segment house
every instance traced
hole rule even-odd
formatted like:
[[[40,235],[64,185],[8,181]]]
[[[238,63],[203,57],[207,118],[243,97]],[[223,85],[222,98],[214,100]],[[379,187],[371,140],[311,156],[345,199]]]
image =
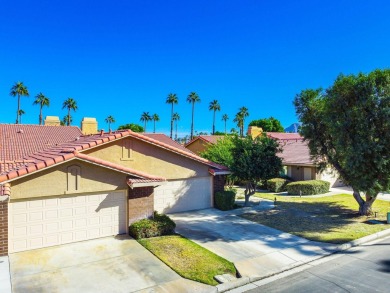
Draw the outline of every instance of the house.
[[[213,192],[223,189],[225,177],[229,172],[226,167],[214,163],[198,156],[162,134],[140,134],[128,130],[82,136],[79,129],[70,127],[26,125],[0,125],[0,255],[21,251],[126,233],[129,225],[136,220],[152,216],[154,210],[166,213],[178,212],[213,207]]]
[[[194,153],[199,155],[200,153],[206,151],[209,146],[214,144],[220,139],[224,138],[224,136],[222,135],[201,135],[196,137],[186,144],[185,143],[185,147]]]

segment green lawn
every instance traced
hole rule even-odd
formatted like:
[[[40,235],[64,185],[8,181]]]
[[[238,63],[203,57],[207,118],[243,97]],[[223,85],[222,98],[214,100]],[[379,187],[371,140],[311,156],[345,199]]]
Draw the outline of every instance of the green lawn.
[[[254,214],[245,214],[241,216],[246,219],[283,231],[311,240],[338,244],[348,242],[374,233],[382,230],[390,228],[389,224],[372,224],[367,221],[375,219],[373,217],[359,216],[357,212],[358,206],[352,195],[344,194],[316,198],[279,196],[272,193],[258,193],[254,196],[274,200],[276,196],[276,205],[274,209]],[[390,202],[376,200],[373,205],[373,211],[378,212],[376,220],[385,223],[387,214],[390,210]]]
[[[138,242],[151,252],[181,276],[188,279],[211,285],[217,285],[218,283],[214,280],[214,276],[228,273],[234,276],[236,275],[236,271],[234,265],[230,262],[189,240],[179,235],[171,235],[169,236],[165,236],[143,239],[139,239]]]

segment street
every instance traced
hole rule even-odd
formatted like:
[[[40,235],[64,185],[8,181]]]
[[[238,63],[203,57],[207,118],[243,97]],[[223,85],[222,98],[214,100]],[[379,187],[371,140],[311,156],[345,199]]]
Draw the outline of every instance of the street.
[[[390,292],[390,237],[382,240],[350,249],[335,256],[331,256],[331,260],[318,265],[303,271],[272,282],[246,292],[340,292]]]

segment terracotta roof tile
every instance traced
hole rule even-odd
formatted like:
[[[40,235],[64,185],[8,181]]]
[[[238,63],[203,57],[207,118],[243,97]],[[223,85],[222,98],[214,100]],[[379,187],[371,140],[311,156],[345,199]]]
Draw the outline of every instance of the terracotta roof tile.
[[[266,135],[269,137],[279,140],[292,140],[303,139],[303,137],[298,133],[289,133],[271,132],[266,132]]]
[[[187,146],[191,144],[197,140],[201,140],[207,143],[214,144],[219,140],[225,137],[226,136],[220,135],[202,135],[195,137],[195,138],[186,144],[184,145]]]
[[[282,146],[283,152],[278,154],[282,159],[284,164],[299,165],[316,165],[311,158],[309,148],[307,144],[304,140],[300,139],[298,140],[294,140],[280,141],[280,145]]]

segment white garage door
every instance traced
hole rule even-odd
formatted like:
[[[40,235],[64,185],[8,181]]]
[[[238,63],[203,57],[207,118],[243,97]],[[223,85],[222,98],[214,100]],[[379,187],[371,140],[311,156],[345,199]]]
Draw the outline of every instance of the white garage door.
[[[212,177],[193,178],[184,180],[179,180],[169,181],[168,183],[155,188],[154,192],[155,202],[155,209],[162,213],[172,213],[200,209],[210,208],[212,205]]]
[[[15,252],[51,246],[85,240],[126,233],[126,195],[125,191],[89,195],[71,196],[64,196],[52,198],[14,202],[10,204],[9,223],[9,252]]]

